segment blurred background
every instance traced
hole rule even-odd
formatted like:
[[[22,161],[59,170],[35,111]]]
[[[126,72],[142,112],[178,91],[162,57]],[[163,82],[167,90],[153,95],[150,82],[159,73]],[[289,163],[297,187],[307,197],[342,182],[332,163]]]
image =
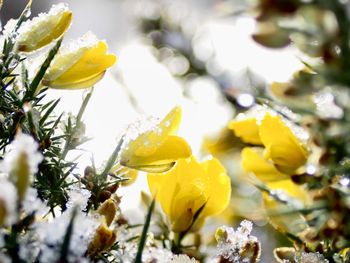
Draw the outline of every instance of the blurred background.
[[[65,42],[78,38],[88,31],[92,31],[100,39],[105,39],[109,46],[110,51],[118,55],[118,62],[95,87],[93,96],[84,117],[87,136],[93,139],[84,145],[85,154],[81,158],[81,169],[90,164],[92,156],[97,166],[102,165],[116,145],[118,136],[127,130],[128,124],[143,116],[163,117],[174,105],[181,105],[184,111],[180,134],[188,140],[196,156],[204,159],[210,154],[215,155],[226,165],[233,180],[234,190],[234,203],[247,204],[233,207],[222,217],[222,222],[229,223],[236,227],[235,220],[246,217],[254,221],[257,226],[255,230],[263,245],[263,262],[271,262],[271,251],[276,242],[281,242],[275,232],[268,227],[261,213],[259,191],[242,181],[242,171],[239,160],[239,143],[232,133],[227,131],[226,125],[236,114],[254,104],[255,97],[262,94],[267,84],[273,81],[286,81],[294,71],[302,67],[297,52],[290,47],[278,50],[270,50],[256,44],[250,37],[255,29],[252,7],[255,1],[237,0],[180,0],[176,1],[164,0],[81,0],[68,1],[47,0],[34,0],[32,15],[48,11],[53,4],[66,2],[73,12],[73,23],[65,37]],[[85,91],[65,91],[49,90],[49,97],[63,97],[59,109],[76,114]],[[136,183],[124,189],[122,204],[127,204],[124,210],[131,210],[139,205],[139,194],[141,189],[145,189],[146,181],[144,176],[139,176]],[[18,17],[26,4],[25,0],[4,0],[1,16],[2,26],[10,19]],[[208,229],[215,229],[214,225],[208,224]],[[138,212],[142,218],[144,212]]]

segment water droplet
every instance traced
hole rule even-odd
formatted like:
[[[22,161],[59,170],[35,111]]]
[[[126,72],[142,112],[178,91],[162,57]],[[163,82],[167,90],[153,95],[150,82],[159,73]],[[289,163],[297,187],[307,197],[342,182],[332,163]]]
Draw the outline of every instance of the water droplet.
[[[237,99],[238,104],[243,107],[247,107],[245,108],[251,107],[254,103],[254,98],[251,94],[245,93],[243,93],[239,95]]]
[[[346,177],[344,177],[339,180],[340,185],[345,186],[343,187],[348,187],[350,184],[350,178]]]
[[[312,175],[316,173],[317,169],[317,168],[316,166],[312,164],[308,164],[306,167],[306,170],[307,174]]]
[[[29,112],[31,110],[31,106],[27,103],[26,102],[23,106],[23,109],[25,113]]]

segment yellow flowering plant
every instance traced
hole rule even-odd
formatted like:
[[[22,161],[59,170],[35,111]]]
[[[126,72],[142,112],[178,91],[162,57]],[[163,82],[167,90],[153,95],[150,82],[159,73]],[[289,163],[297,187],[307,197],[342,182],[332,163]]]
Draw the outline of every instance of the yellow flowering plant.
[[[246,73],[251,87],[240,88],[236,77],[231,78],[232,68],[222,62],[221,45],[213,45],[213,52],[207,53],[206,31],[191,36],[189,24],[193,17],[187,13],[182,17],[182,9],[164,8],[155,3],[142,10],[143,4],[136,4],[147,16],[138,19],[153,55],[163,64],[161,75],[168,69],[179,81],[179,90],[183,85],[181,104],[199,109],[197,117],[201,125],[185,130],[187,141],[178,133],[183,110],[177,105],[160,119],[149,118],[131,124],[120,135],[118,144],[105,162],[92,158],[88,166],[75,154],[87,140],[83,120],[93,93],[93,87],[117,61],[117,57],[110,51],[106,42],[89,33],[74,41],[61,45],[74,16],[66,4],[59,4],[31,19],[31,0],[18,19],[9,21],[0,34],[0,262],[135,262],[193,263],[198,262],[234,263],[242,262],[350,263],[350,225],[347,216],[350,212],[350,109],[349,105],[350,17],[347,1],[258,0],[254,1],[237,1],[245,7],[254,2],[258,32],[252,36],[256,42],[269,48],[284,47],[292,43],[303,53],[303,67],[287,82],[274,82],[263,89],[250,72]],[[76,115],[57,112],[60,99],[49,100],[46,95],[58,95],[49,88],[73,90],[84,97]],[[126,93],[130,103],[140,115],[146,110],[132,91]],[[102,119],[115,124],[115,111],[103,108]],[[230,8],[231,1],[214,5],[226,15],[236,10]],[[124,66],[115,78],[128,88],[129,83]],[[135,207],[139,192],[148,212]],[[136,51],[137,62],[148,62]],[[146,94],[151,94],[147,85],[141,85]],[[139,212],[145,212],[145,219],[140,218]],[[268,242],[258,242],[263,235]],[[220,24],[209,28],[215,32]],[[226,125],[232,114],[236,117]],[[126,54],[124,61],[133,59]],[[214,91],[214,87],[220,87],[220,92]],[[263,253],[276,247],[272,253]],[[257,228],[253,233],[253,222]]]
[[[241,153],[242,161],[242,165],[245,171],[253,174],[266,185],[268,192],[263,194],[264,207],[267,209],[268,218],[272,225],[280,231],[285,231],[289,233],[297,233],[306,228],[305,220],[297,212],[294,216],[293,224],[288,223],[292,216],[277,216],[273,214],[286,208],[286,203],[293,210],[294,205],[305,206],[310,203],[310,197],[304,187],[296,184],[290,180],[291,175],[295,175],[298,169],[306,163],[308,156],[308,152],[305,145],[305,141],[299,139],[293,130],[280,116],[273,112],[258,107],[248,112],[246,116],[240,116],[235,120],[231,121],[228,126],[238,136],[244,141],[256,145],[253,147],[244,147]],[[275,191],[286,196],[279,199],[275,196],[271,197],[271,193]],[[283,198],[285,198],[285,204],[280,204]],[[298,131],[301,133],[306,131]]]

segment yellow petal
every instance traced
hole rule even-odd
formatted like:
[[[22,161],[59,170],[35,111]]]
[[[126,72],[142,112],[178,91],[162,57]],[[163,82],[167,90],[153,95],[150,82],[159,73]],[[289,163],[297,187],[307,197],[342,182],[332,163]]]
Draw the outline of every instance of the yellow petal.
[[[19,31],[19,35],[18,39],[16,43],[18,50],[24,52],[30,52],[41,48],[49,44],[56,39],[63,35],[69,27],[71,23],[72,19],[72,12],[64,5],[57,5],[52,8],[48,14],[42,14],[41,16],[37,17],[30,21],[25,22],[22,26]]]
[[[297,138],[293,133],[289,127],[283,122],[279,116],[271,116],[270,114],[266,114],[259,127],[259,132],[261,140],[266,149],[264,155],[265,159],[271,159],[277,168],[284,173],[294,173],[296,169],[305,164],[307,159],[308,153],[305,147]]]
[[[116,60],[116,56],[111,54],[106,54],[107,46],[104,41],[98,41],[90,34],[86,34],[80,39],[72,43],[70,47],[64,49],[57,54],[53,60],[41,84],[54,88],[61,89],[76,89],[89,88],[99,81],[103,76],[105,71],[114,64]]]
[[[176,197],[185,186],[194,182],[195,181],[198,183],[203,184],[203,177],[205,181],[205,174],[203,169],[197,161],[192,157],[191,158],[178,160],[174,168],[164,173],[149,173],[147,177],[150,190],[152,194],[156,196],[156,198],[160,203],[164,212],[170,217],[171,216],[173,203]]]
[[[91,77],[91,76],[95,76],[100,74],[113,65],[116,61],[116,56],[111,54],[106,54],[107,48],[107,44],[103,41],[99,41],[99,43],[86,51],[83,55],[77,62],[54,81],[54,82],[59,83],[67,83],[74,82],[87,79]]]
[[[228,127],[233,130],[236,136],[241,138],[243,142],[259,145],[263,144],[262,143],[259,134],[259,128],[257,123],[256,118],[249,118],[245,119],[239,120],[234,120],[229,123]]]
[[[231,194],[231,182],[230,178],[226,173],[225,169],[217,159],[213,158],[213,159],[207,161],[202,164],[206,172],[209,177],[209,186],[210,190],[208,194],[209,198],[205,205],[203,212],[203,216],[215,215],[221,213],[229,205]]]
[[[120,175],[122,174],[124,177],[128,178],[128,180],[121,183],[122,186],[128,186],[132,184],[136,181],[139,172],[136,170],[125,167],[121,170]]]
[[[160,204],[164,212],[167,216],[171,224],[173,232],[181,232],[187,230],[192,223],[194,215],[203,207],[195,227],[200,227],[204,221],[205,217],[222,212],[227,206],[230,200],[231,188],[230,179],[227,175],[223,167],[218,160],[213,159],[203,163],[199,163],[193,156],[191,158],[179,160],[173,169],[168,172],[160,174],[148,174],[148,182],[151,193],[156,196],[156,199]]]
[[[113,221],[115,217],[117,212],[117,208],[116,201],[111,198],[110,198],[106,200],[105,200],[98,209],[98,213],[103,216],[105,217],[105,221],[107,226],[110,226]]]
[[[268,182],[281,180],[289,178],[289,175],[284,174],[278,171],[274,165],[270,162],[265,160],[263,157],[263,148],[257,148],[247,147],[242,150],[241,156],[242,158],[242,165],[245,171],[254,173],[261,181],[265,183]]]
[[[160,145],[162,145],[169,135],[173,134],[177,130],[181,120],[181,107],[174,107],[155,128],[152,130],[142,134],[135,140],[129,144],[129,148],[134,149],[134,154],[138,156],[147,156],[154,153]]]
[[[28,155],[22,151],[17,158],[16,163],[10,172],[10,178],[14,183],[17,189],[18,196],[20,200],[23,200],[30,184],[30,168],[29,164]]]
[[[204,193],[207,187],[207,185],[196,182],[181,185],[181,189],[174,197],[172,201],[171,211],[169,217],[172,224],[172,230],[176,232],[182,232],[188,230],[192,223],[195,215],[203,205],[207,204],[208,198]]]
[[[180,137],[174,135],[172,136],[168,136],[162,144],[151,154],[147,156],[146,155],[142,156],[133,155],[127,160],[121,160],[121,164],[134,169],[143,170],[142,167],[148,167],[152,168],[152,165],[156,170],[158,166],[160,169],[165,169],[169,166],[172,167],[174,162],[179,159],[187,158],[191,156],[191,150],[189,146],[185,140]]]
[[[167,216],[171,224],[173,230],[177,232],[185,231],[191,224],[195,213],[204,205],[208,198],[207,193],[209,182],[205,172],[201,165],[192,156],[191,158],[179,160],[173,169],[165,173],[160,174],[147,174],[148,182],[151,193],[156,196],[156,199],[160,204],[164,212]]]
[[[97,229],[93,238],[88,247],[88,254],[90,255],[94,255],[96,254],[104,251],[111,247],[114,243],[116,239],[116,234],[110,229],[109,229],[105,223],[102,223]]]
[[[136,169],[151,172],[158,170],[158,172],[163,172],[168,170],[173,166],[175,161],[179,158],[188,158],[191,154],[191,150],[186,141],[176,136],[169,136],[177,130],[181,119],[181,107],[174,107],[159,124],[149,130],[140,134],[134,139],[130,140],[120,154],[120,163],[125,166]]]
[[[85,79],[81,79],[75,82],[64,82],[57,80],[51,82],[44,80],[42,81],[43,85],[48,86],[51,88],[58,89],[83,89],[90,88],[103,78],[105,72],[100,73],[100,74],[92,76],[89,78]]]
[[[283,180],[275,182],[271,182],[267,184],[268,187],[273,190],[282,190],[284,191],[290,196],[301,201],[306,204],[310,202],[310,197],[304,187],[296,184],[289,179],[285,179],[287,180]]]
[[[191,154],[191,149],[185,140],[172,134],[177,130],[181,119],[181,108],[175,107],[170,111],[162,121],[157,125],[151,129],[138,135],[135,139],[132,139],[122,151],[120,157],[120,163],[125,166],[139,170],[151,172],[163,172],[169,170],[174,164],[176,160],[183,158],[188,158]]]

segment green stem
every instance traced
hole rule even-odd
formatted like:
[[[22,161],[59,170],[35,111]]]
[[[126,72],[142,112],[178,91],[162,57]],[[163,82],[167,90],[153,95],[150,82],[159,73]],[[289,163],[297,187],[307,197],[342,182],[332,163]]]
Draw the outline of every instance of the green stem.
[[[144,247],[146,242],[148,230],[149,226],[150,226],[151,218],[154,209],[155,203],[155,199],[153,199],[148,211],[143,229],[140,239],[140,240],[136,257],[135,258],[134,263],[142,263],[142,255]]]
[[[124,137],[122,137],[119,142],[117,146],[108,160],[104,170],[103,171],[99,176],[100,180],[101,178],[104,182],[104,180],[109,172],[110,172],[111,168],[115,165],[115,162],[122,147],[124,141]]]
[[[76,118],[76,123],[72,131],[68,136],[65,143],[62,153],[60,157],[60,161],[65,159],[65,158],[69,151],[72,147],[72,139],[81,123],[81,121],[83,114],[84,113],[89,102],[93,92],[93,87],[90,92],[87,94],[82,103]]]

